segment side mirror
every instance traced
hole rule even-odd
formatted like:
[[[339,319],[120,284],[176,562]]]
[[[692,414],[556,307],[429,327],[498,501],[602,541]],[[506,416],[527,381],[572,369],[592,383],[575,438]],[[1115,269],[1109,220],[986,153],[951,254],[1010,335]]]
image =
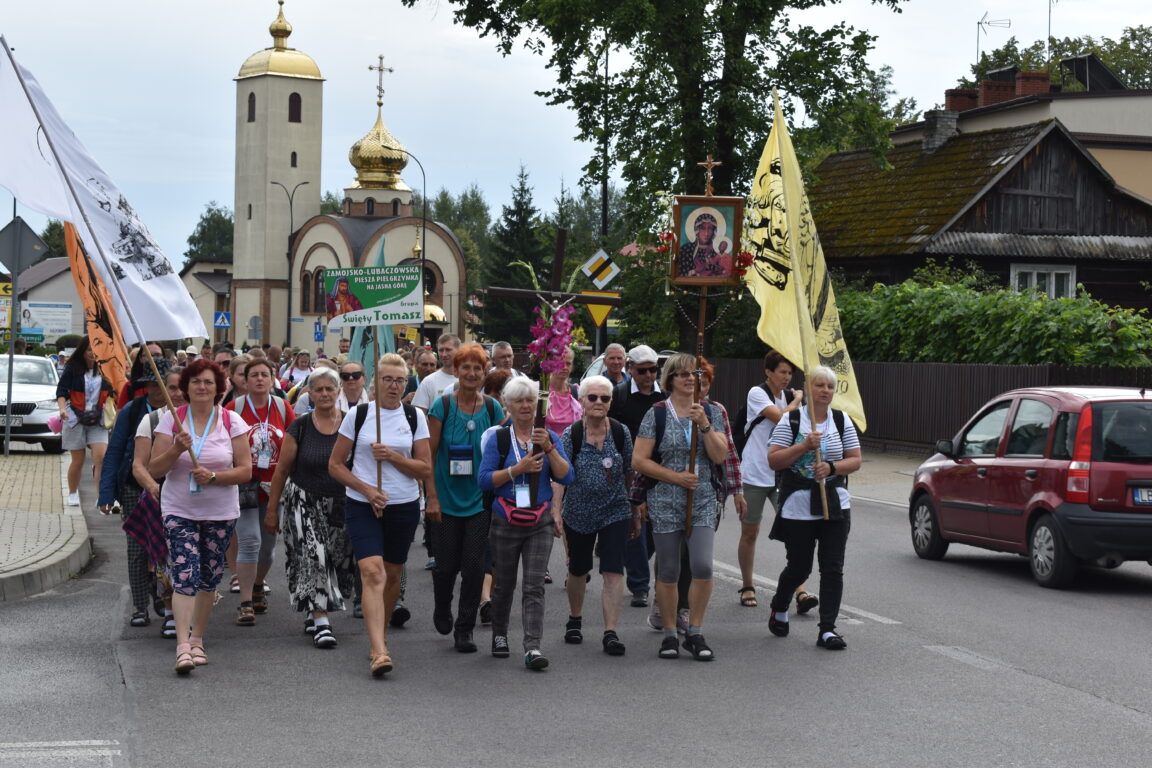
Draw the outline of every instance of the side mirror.
[[[952,440],[938,440],[935,445],[935,450],[939,453],[949,458],[955,458],[955,452],[954,445]]]

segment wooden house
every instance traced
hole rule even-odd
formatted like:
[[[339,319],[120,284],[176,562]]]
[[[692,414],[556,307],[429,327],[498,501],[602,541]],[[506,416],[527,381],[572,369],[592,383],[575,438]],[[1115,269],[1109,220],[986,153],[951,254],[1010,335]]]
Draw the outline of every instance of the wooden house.
[[[889,283],[902,281],[930,259],[962,266],[970,260],[1008,285],[1022,289],[1037,288],[1054,297],[1073,295],[1079,283],[1094,297],[1112,304],[1135,307],[1150,306],[1152,294],[1140,284],[1152,278],[1152,202],[1119,187],[1097,159],[1056,119],[980,131],[958,132],[956,111],[938,111],[925,114],[920,142],[899,144],[885,156],[891,168],[880,168],[869,151],[834,153],[818,166],[810,193],[819,234],[828,264],[849,276]]]

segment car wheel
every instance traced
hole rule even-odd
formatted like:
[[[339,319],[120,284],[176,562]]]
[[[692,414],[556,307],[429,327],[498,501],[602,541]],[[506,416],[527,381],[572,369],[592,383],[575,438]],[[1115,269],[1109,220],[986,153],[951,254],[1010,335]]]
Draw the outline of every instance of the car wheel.
[[[911,533],[913,546],[916,553],[921,559],[936,560],[943,558],[947,551],[950,542],[943,539],[940,528],[939,519],[932,503],[927,494],[922,494],[915,499],[911,516]]]
[[[53,441],[46,441],[41,443],[42,449],[45,453],[52,454],[60,454],[64,451],[61,440],[55,440]]]
[[[1067,546],[1051,515],[1045,514],[1035,523],[1029,538],[1029,560],[1033,576],[1037,583],[1044,587],[1057,589],[1067,587],[1074,579],[1079,563]]]

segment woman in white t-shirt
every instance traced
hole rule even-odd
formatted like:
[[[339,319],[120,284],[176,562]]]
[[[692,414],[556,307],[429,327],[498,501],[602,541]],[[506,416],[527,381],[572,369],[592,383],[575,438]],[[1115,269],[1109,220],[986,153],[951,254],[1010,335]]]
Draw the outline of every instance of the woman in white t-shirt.
[[[225,372],[216,363],[200,358],[188,365],[181,374],[180,387],[189,405],[176,412],[182,422],[177,426],[171,412],[164,412],[157,426],[148,470],[154,479],[165,479],[159,495],[169,554],[169,568],[173,586],[173,609],[176,622],[177,644],[176,672],[183,675],[208,662],[203,637],[223,572],[225,553],[240,513],[238,486],[251,478],[252,467],[247,438],[248,426],[238,416],[218,406],[225,389]]]
[[[783,418],[802,405],[802,391],[787,389],[793,377],[794,367],[779,351],[771,350],[764,357],[765,382],[750,389],[746,401],[747,422],[745,426],[746,442],[741,458],[741,467],[746,510],[741,517],[741,533],[737,550],[743,585],[737,593],[742,607],[758,607],[758,602],[753,584],[756,545],[765,510],[774,518],[777,510],[776,474],[768,464],[768,444],[775,426]],[[803,583],[795,590],[798,613],[806,613],[819,604],[818,597],[807,592]]]
[[[832,369],[819,365],[807,375],[811,410],[800,410],[798,425],[794,425],[792,416],[782,419],[773,432],[768,455],[771,468],[779,474],[779,516],[769,537],[785,541],[788,562],[779,577],[777,593],[772,597],[769,630],[780,638],[788,634],[788,608],[793,592],[811,573],[814,553],[818,545],[821,595],[818,646],[832,651],[847,648],[844,638],[834,631],[843,593],[843,566],[850,525],[850,497],[843,477],[859,469],[861,462],[860,444],[855,428],[847,416],[829,408],[837,388],[837,376]],[[823,505],[818,488],[822,480],[825,486],[827,506]]]
[[[394,667],[387,646],[387,627],[400,593],[402,572],[420,517],[420,481],[424,481],[430,502],[435,499],[428,425],[422,410],[400,402],[407,379],[407,369],[401,356],[392,353],[382,356],[377,367],[375,401],[353,409],[344,417],[328,467],[331,478],[346,487],[345,523],[363,585],[362,603],[365,625],[370,641],[370,672],[378,678]],[[359,408],[365,409],[359,429],[355,428]],[[346,463],[351,454],[353,462],[350,470]]]

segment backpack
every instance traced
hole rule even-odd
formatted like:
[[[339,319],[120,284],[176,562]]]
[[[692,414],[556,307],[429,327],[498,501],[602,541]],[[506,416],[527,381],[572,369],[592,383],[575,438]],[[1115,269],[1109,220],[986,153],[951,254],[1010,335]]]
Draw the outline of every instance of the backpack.
[[[489,422],[492,426],[496,424],[495,417],[495,399],[487,395],[483,395],[485,407],[488,415]],[[450,405],[451,393],[445,393],[440,397],[444,416],[445,423],[446,423]]]
[[[369,408],[375,403],[371,402],[361,403],[356,406],[354,425],[354,436],[352,440],[352,447],[348,458],[345,463],[347,468],[352,469],[359,434],[366,420]],[[406,403],[402,403],[403,411],[413,436],[417,430],[417,424],[416,407]]]
[[[844,412],[836,409],[830,409],[833,421],[841,440],[842,447],[844,442],[845,418]],[[792,442],[794,444],[799,434],[801,415],[800,409],[795,409],[789,415],[789,423],[792,434]],[[781,473],[777,471],[777,487],[779,487],[780,477]],[[847,476],[844,476],[845,487],[847,484]]]
[[[570,463],[574,468],[576,459],[584,443],[584,428],[582,418],[571,425],[572,454],[569,458]],[[618,453],[624,457],[624,426],[616,420],[609,418],[612,437]]]
[[[733,439],[737,453],[741,458],[748,439],[753,430],[767,418],[762,413],[757,415],[750,424],[748,421],[747,396],[745,402],[737,412],[731,424]],[[771,392],[766,383],[760,383],[759,387],[771,398]]]

